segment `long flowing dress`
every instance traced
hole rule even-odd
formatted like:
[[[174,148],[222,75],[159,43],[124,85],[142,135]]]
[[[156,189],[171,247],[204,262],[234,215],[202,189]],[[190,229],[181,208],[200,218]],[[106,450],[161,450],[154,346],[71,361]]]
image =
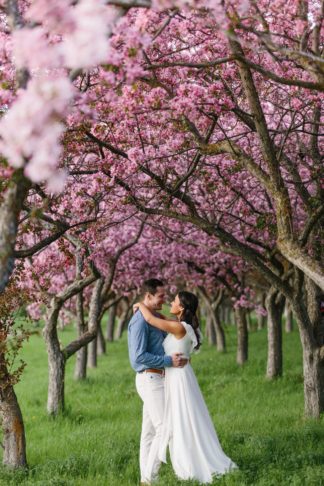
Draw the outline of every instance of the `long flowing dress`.
[[[184,368],[165,368],[165,410],[163,431],[159,455],[161,461],[166,462],[166,452],[169,445],[170,456],[173,468],[177,476],[182,480],[194,479],[203,484],[212,482],[215,475],[221,475],[236,468],[236,464],[223,452],[195,375],[189,362]],[[163,345],[166,354],[183,353],[188,358],[197,344],[197,340],[194,330],[189,324],[182,322],[187,334],[181,340],[170,334],[165,338]]]

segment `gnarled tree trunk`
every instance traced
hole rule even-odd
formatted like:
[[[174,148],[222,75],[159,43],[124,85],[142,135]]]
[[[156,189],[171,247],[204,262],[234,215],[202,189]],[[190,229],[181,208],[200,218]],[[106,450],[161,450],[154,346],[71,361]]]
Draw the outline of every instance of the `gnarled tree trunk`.
[[[49,373],[48,376],[48,387],[47,410],[50,415],[56,415],[64,410],[64,389],[65,367],[65,359],[61,351],[57,331],[57,323],[59,314],[62,304],[54,298],[53,300],[47,316],[47,321],[43,333],[45,340],[47,349]]]
[[[103,279],[98,279],[95,283],[90,304],[89,319],[89,330],[68,345],[63,349],[61,349],[57,331],[57,325],[59,313],[65,301],[78,293],[95,280],[95,276],[85,277],[82,281],[77,280],[72,284],[61,294],[53,298],[47,313],[46,324],[43,332],[46,344],[48,355],[49,376],[48,389],[47,411],[51,415],[58,415],[64,408],[64,389],[65,367],[66,361],[83,346],[84,346],[94,338],[97,332],[96,326],[98,320],[100,294],[103,283]]]
[[[3,455],[3,464],[12,468],[26,468],[27,466],[25,433],[23,419],[16,395],[15,394],[13,386],[7,382],[8,376],[8,371],[4,363],[5,358],[0,352],[0,377],[0,411],[1,425],[3,433],[3,441],[2,445],[4,450]]]
[[[15,264],[14,255],[14,250],[18,228],[18,219],[24,202],[32,183],[24,176],[23,169],[19,169],[14,172],[6,190],[3,201],[0,208],[0,293],[4,291],[8,283]],[[0,368],[1,372],[0,385],[0,411],[3,434],[3,463],[13,468],[27,467],[25,433],[23,420],[20,408],[12,385],[8,384],[1,386],[1,381],[6,378],[8,373],[5,362],[5,356],[0,352]],[[6,7],[10,10],[10,5]]]
[[[298,325],[303,351],[304,396],[305,410],[306,416],[317,418],[324,412],[324,316],[321,315],[319,302],[323,295],[320,290],[310,279],[306,278],[304,288],[304,296],[299,295],[291,301],[291,306]]]
[[[310,417],[319,418],[320,414],[324,412],[324,358],[323,353],[318,347],[314,348],[311,346],[309,340],[304,336],[302,337],[303,353],[303,363],[304,385],[304,392],[305,414]]]

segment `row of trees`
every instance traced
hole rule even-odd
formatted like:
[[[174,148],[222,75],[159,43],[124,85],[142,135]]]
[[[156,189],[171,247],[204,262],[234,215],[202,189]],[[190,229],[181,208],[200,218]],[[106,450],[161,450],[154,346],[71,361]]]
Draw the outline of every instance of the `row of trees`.
[[[265,281],[256,278],[255,273],[239,259],[234,260],[219,252],[216,258],[214,250],[203,244],[204,234],[194,233],[195,239],[201,242],[201,248],[186,242],[174,241],[162,231],[151,226],[148,220],[134,227],[135,235],[124,244],[119,239],[123,223],[115,225],[109,235],[109,242],[115,241],[115,249],[104,248],[94,257],[86,246],[84,230],[82,236],[82,242],[68,235],[37,254],[31,259],[23,259],[16,272],[17,278],[14,295],[18,292],[26,296],[24,302],[30,315],[36,320],[43,319],[45,323],[43,330],[48,356],[48,387],[47,410],[50,415],[55,417],[64,410],[65,388],[65,369],[67,360],[77,353],[74,378],[81,380],[86,378],[87,366],[97,366],[97,353],[105,352],[106,340],[119,339],[126,328],[132,313],[132,305],[138,297],[137,291],[143,279],[155,275],[162,276],[171,288],[171,293],[184,286],[199,294],[201,318],[205,323],[205,330],[208,340],[220,352],[226,352],[226,336],[223,323],[235,323],[237,328],[237,364],[242,365],[248,360],[248,330],[254,327],[249,318],[252,310],[260,317],[259,328],[266,325],[264,317],[268,313],[268,355],[266,376],[272,380],[282,375],[282,317],[284,300],[279,306]],[[12,420],[5,430],[6,462],[14,465],[26,463],[23,421],[16,400],[2,412]],[[71,322],[76,323],[77,337],[62,348],[58,334],[58,329]],[[3,385],[10,389],[17,379],[15,375]],[[10,287],[3,295],[4,301],[11,301]],[[107,330],[102,329],[103,318],[108,311]],[[17,429],[14,425],[19,417],[21,427]],[[88,228],[89,237],[93,237],[92,231]],[[14,302],[14,309],[22,305]],[[105,274],[105,266],[110,270]],[[94,252],[99,249],[96,244]]]
[[[299,329],[303,351],[305,414],[317,418],[324,409],[324,323],[320,308],[324,289],[323,254],[323,219],[324,213],[322,148],[323,36],[324,5],[313,1],[186,1],[102,1],[56,2],[54,7],[43,0],[32,2],[8,0],[1,5],[2,117],[0,124],[1,149],[0,288],[9,302],[12,284],[25,294],[34,318],[42,312],[46,322],[44,332],[49,358],[48,412],[55,415],[64,407],[64,372],[67,359],[78,352],[76,376],[85,377],[86,344],[94,350],[100,322],[107,309],[127,300],[130,305],[143,278],[154,275],[163,277],[174,288],[186,284],[200,293],[211,341],[215,334],[219,349],[225,349],[224,334],[217,310],[225,296],[234,308],[238,339],[237,363],[243,364],[248,356],[247,309],[257,308],[261,315],[267,310],[269,339],[268,377],[281,375],[281,316],[285,306],[294,315]],[[6,356],[2,353],[1,396],[0,410],[4,426],[5,464],[26,465],[23,423],[9,374]],[[78,326],[78,338],[62,350],[57,335],[58,318],[73,314]],[[10,318],[3,316],[3,328]]]

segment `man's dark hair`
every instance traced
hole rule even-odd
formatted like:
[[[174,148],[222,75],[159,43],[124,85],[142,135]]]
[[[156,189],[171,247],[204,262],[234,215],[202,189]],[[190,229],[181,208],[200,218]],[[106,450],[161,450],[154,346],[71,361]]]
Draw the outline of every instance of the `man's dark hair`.
[[[146,293],[150,293],[151,295],[155,295],[157,291],[157,288],[160,287],[164,286],[164,282],[161,280],[154,278],[144,281],[141,290],[141,296],[143,296],[143,298]]]

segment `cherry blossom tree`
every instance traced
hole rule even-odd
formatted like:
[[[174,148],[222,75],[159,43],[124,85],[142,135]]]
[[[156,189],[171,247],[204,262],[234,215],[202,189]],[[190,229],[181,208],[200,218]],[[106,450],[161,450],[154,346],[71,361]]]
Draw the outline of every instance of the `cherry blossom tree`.
[[[321,220],[323,216],[320,152],[321,142],[320,105],[323,88],[320,53],[322,10],[314,8],[306,16],[300,2],[295,2],[289,14],[280,2],[268,11],[268,5],[252,3],[241,13],[231,1],[223,8],[223,22],[210,20],[206,11],[200,9],[182,14],[150,12],[145,19],[146,30],[155,40],[147,47],[138,45],[130,51],[127,36],[117,30],[112,42],[112,64],[102,75],[105,81],[103,92],[109,93],[111,105],[97,103],[97,119],[82,133],[102,152],[103,172],[123,188],[130,203],[147,214],[155,214],[192,224],[220,240],[219,250],[236,255],[253,265],[273,287],[289,301],[298,322],[304,351],[305,409],[307,414],[317,416],[323,408],[322,383],[323,345],[319,330],[322,325],[317,302],[323,285]],[[137,73],[138,81],[129,85],[129,54],[140,57],[143,52],[142,74]],[[145,22],[140,14],[125,18],[124,22]],[[286,75],[272,75],[277,66],[284,66]],[[88,96],[99,100],[96,92],[90,89]],[[302,54],[297,50],[296,45],[302,45]],[[222,28],[225,22],[227,26],[226,33]],[[312,63],[304,60],[312,57]]]
[[[95,227],[76,234],[72,232],[65,236],[63,241],[60,240],[42,251],[25,265],[25,279],[22,285],[32,289],[34,303],[31,311],[35,313],[35,303],[38,303],[45,315],[45,326],[43,331],[48,354],[49,374],[47,409],[49,414],[56,415],[64,409],[64,381],[66,361],[74,354],[96,338],[105,299],[111,288],[118,261],[122,254],[138,242],[144,224],[136,220],[131,228],[129,220],[127,228],[123,231],[117,224],[118,220],[111,223],[112,231],[107,230],[107,219],[102,216]],[[88,295],[88,324],[76,339],[62,349],[60,344],[57,329],[59,315],[65,305],[69,306],[72,298],[78,295],[92,285],[91,291]],[[82,312],[86,311],[83,306]]]

